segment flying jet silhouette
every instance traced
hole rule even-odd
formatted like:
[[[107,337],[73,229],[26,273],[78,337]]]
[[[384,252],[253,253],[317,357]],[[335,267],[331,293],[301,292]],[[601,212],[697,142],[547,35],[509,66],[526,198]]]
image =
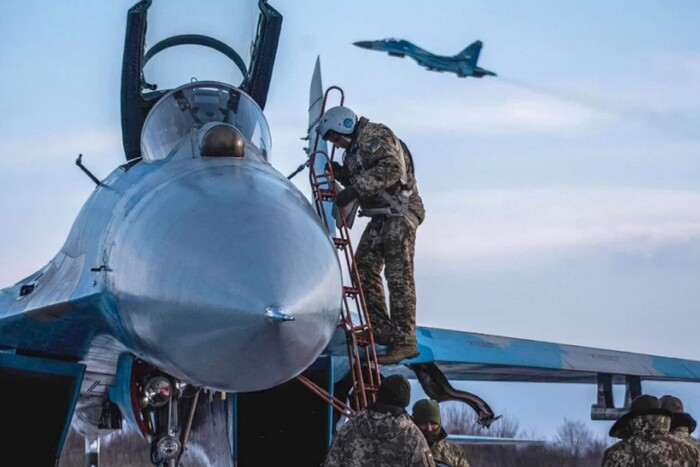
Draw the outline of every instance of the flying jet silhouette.
[[[403,58],[407,55],[413,59],[420,65],[431,71],[455,73],[459,77],[473,77],[480,78],[484,76],[497,76],[494,72],[478,67],[477,63],[483,43],[479,41],[474,42],[454,56],[442,56],[431,53],[403,39],[384,39],[382,40],[354,42],[356,46],[367,49],[386,52],[391,56]]]

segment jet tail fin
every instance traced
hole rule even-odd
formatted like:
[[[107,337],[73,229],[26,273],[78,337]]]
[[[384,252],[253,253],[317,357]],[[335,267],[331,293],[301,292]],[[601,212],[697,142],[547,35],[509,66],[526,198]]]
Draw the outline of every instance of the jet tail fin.
[[[459,57],[467,60],[468,65],[475,67],[483,44],[481,41],[475,41],[459,53],[458,56]]]

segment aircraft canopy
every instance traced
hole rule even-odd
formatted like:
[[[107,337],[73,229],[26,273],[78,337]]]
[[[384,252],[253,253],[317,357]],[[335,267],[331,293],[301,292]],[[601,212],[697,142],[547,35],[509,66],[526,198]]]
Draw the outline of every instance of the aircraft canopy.
[[[144,161],[151,162],[162,160],[168,157],[184,138],[198,130],[204,125],[211,122],[220,122],[229,124],[237,128],[247,140],[260,150],[263,157],[267,160],[271,145],[271,138],[268,125],[261,109],[253,99],[238,89],[223,83],[213,82],[193,82],[173,90],[161,98],[146,117],[141,138],[141,153]]]

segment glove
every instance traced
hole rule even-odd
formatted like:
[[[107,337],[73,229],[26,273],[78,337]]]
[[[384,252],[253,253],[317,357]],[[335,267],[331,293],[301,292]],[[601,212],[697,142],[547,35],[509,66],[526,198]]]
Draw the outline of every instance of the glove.
[[[342,173],[342,166],[339,162],[335,161],[331,161],[330,163],[326,163],[324,170],[326,172],[330,172],[331,167],[332,169],[333,174],[336,179],[340,177]]]
[[[354,187],[350,186],[345,188],[338,193],[336,197],[336,203],[340,208],[344,207],[359,197],[357,190]]]

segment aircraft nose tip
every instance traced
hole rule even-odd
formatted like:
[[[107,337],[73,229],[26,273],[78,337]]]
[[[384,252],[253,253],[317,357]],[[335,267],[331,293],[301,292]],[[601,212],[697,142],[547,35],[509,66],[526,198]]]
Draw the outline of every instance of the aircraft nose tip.
[[[294,321],[295,317],[290,315],[286,313],[283,307],[275,306],[266,307],[265,316],[268,322],[277,322]]]
[[[372,48],[373,42],[371,41],[357,41],[359,42],[354,42],[354,45],[360,47],[370,49]]]
[[[130,333],[146,360],[174,376],[201,386],[232,392],[244,392],[266,389],[291,379],[315,361],[330,340],[337,325],[342,299],[342,278],[335,249],[308,202],[274,177],[233,166],[218,168],[232,177],[212,177],[205,171],[193,173],[181,183],[163,189],[159,197],[134,209],[140,221],[130,224],[119,233],[118,240],[128,254],[113,255],[112,261],[115,295]]]

